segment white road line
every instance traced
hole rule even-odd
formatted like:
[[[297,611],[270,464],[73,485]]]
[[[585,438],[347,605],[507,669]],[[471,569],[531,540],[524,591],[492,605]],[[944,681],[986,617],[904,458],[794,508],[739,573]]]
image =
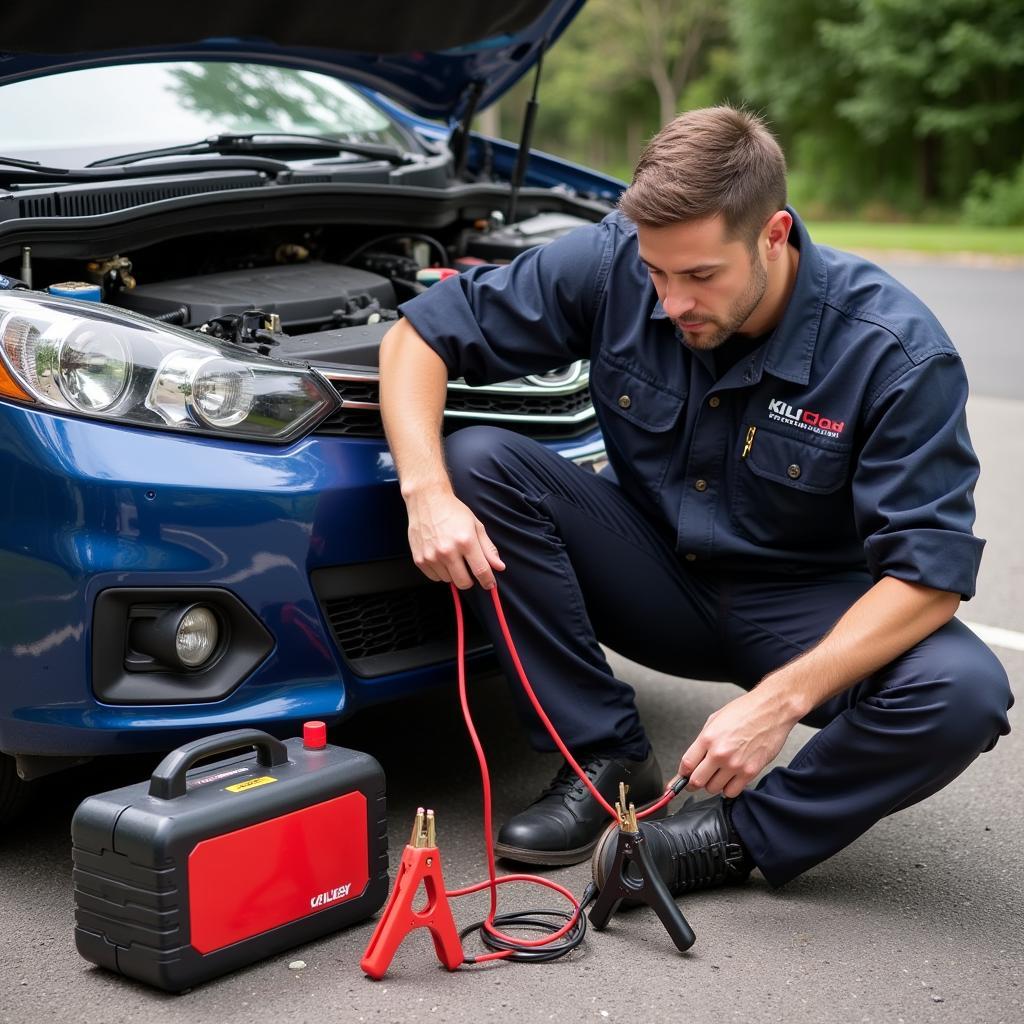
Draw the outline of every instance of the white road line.
[[[977,623],[964,620],[964,624],[974,632],[987,644],[1017,651],[1024,651],[1024,633]]]

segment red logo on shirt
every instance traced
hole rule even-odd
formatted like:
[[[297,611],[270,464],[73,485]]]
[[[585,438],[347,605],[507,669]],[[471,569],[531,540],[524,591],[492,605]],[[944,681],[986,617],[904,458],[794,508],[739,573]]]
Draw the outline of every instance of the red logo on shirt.
[[[801,429],[807,429],[813,432],[835,437],[840,436],[845,426],[845,421],[834,420],[819,413],[798,408],[794,410],[792,406],[780,400],[769,400],[769,418],[776,421],[788,423]]]

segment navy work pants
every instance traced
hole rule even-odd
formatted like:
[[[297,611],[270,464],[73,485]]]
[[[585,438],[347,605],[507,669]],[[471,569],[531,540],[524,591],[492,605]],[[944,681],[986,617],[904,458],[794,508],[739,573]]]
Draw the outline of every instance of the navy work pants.
[[[643,513],[613,481],[584,470],[532,440],[498,428],[472,427],[447,439],[448,463],[456,493],[482,521],[507,567],[499,576],[502,603],[523,665],[544,707],[570,750],[609,750],[634,758],[645,757],[650,747],[635,706],[633,689],[613,676],[599,642],[652,669],[686,677],[733,682],[746,688],[815,644],[872,583],[867,573],[856,571],[818,577],[727,574],[689,564],[674,551],[672,532]],[[890,664],[816,708],[804,723],[820,729],[786,767],[777,767],[737,798],[732,820],[759,869],[772,884],[780,885],[844,847],[884,816],[916,803],[946,785],[1009,730],[1006,712],[1012,703],[1006,673],[989,648],[955,619]],[[510,679],[516,679],[487,596],[477,587],[470,595]],[[533,747],[549,751],[553,744],[515,685]],[[679,755],[696,737],[679,736]]]

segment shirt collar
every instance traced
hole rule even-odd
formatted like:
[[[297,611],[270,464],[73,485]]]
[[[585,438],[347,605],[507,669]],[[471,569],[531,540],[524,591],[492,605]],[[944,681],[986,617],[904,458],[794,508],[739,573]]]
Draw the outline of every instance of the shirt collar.
[[[767,341],[763,369],[775,376],[804,386],[809,382],[813,356],[818,336],[827,288],[827,272],[825,263],[802,222],[793,209],[786,206],[793,218],[791,237],[800,254],[800,261],[793,290],[781,320]]]
[[[777,377],[800,384],[808,384],[813,356],[818,335],[827,286],[827,270],[824,262],[801,220],[793,209],[786,206],[793,219],[790,241],[800,251],[800,262],[794,287],[781,320],[759,352],[763,354],[763,359],[756,359],[755,379],[759,380],[763,369]],[[666,319],[666,314],[660,302],[656,300],[649,319]]]

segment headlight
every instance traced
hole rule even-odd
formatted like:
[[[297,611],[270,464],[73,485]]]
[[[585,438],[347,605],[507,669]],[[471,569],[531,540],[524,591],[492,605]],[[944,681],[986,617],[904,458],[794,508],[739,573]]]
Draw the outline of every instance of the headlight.
[[[251,412],[255,397],[255,377],[249,365],[212,355],[208,356],[178,351],[168,356],[158,368],[146,399],[146,404],[170,422],[182,422],[193,416],[201,423],[216,428],[232,427],[244,422]]]
[[[197,373],[192,393],[194,409],[203,421],[214,427],[229,427],[241,422],[249,415],[255,398],[255,378],[249,367],[234,365],[228,360],[215,358],[206,361]]]
[[[83,324],[61,341],[57,358],[57,382],[62,393],[79,410],[85,412],[100,412],[114,407],[124,393],[130,377],[132,366],[125,344],[114,331],[96,330],[92,325]]]
[[[134,425],[206,434],[225,434],[264,441],[287,442],[302,434],[336,407],[338,399],[328,384],[306,367],[270,360],[219,341],[108,306],[52,297],[27,297],[8,293],[0,295],[0,358],[28,395],[46,407]]]

